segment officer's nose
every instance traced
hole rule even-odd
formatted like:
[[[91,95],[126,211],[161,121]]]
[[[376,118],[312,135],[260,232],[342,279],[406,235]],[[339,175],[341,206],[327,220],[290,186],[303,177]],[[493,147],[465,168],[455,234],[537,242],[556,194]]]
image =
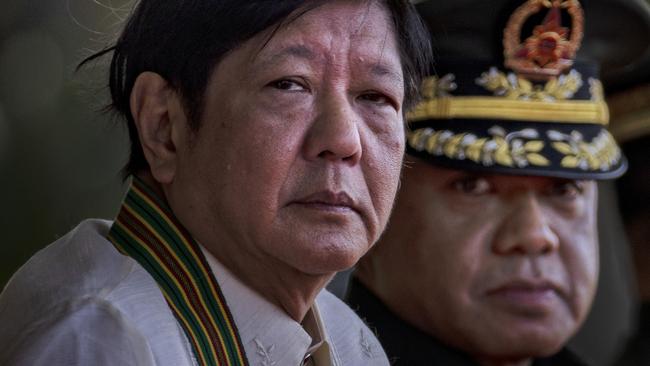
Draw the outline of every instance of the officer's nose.
[[[492,248],[495,253],[502,255],[518,254],[527,255],[541,255],[550,253],[559,249],[559,238],[550,226],[547,218],[537,196],[532,192],[527,192],[522,192],[512,199],[511,204],[511,208],[499,227],[494,240]]]

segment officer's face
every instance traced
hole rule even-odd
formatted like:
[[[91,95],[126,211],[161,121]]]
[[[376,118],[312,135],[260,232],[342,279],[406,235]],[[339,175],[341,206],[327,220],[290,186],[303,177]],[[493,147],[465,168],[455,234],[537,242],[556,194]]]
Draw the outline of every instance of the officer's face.
[[[596,185],[591,181],[577,181],[553,178],[474,174],[463,171],[438,168],[421,161],[416,161],[404,170],[404,179],[388,230],[369,258],[361,266],[360,277],[373,288],[392,310],[416,326],[444,341],[473,354],[476,359],[489,359],[505,357],[521,358],[549,354],[558,350],[576,330],[588,312],[596,287],[598,264],[596,228]]]

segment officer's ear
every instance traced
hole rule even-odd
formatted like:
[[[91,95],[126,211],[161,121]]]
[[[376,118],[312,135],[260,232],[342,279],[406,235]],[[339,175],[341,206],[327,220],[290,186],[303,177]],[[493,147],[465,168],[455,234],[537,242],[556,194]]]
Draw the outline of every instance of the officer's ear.
[[[187,120],[179,93],[161,75],[151,72],[143,72],[136,78],[130,97],[130,108],[138,133],[141,146],[153,177],[159,184],[168,184],[173,181],[178,167],[178,156],[177,151],[187,128]]]

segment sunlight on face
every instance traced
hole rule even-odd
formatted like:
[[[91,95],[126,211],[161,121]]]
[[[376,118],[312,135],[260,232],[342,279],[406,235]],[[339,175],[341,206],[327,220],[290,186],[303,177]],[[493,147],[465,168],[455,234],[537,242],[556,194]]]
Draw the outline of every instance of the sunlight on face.
[[[397,187],[404,147],[402,107],[404,91],[401,63],[395,36],[387,10],[375,3],[333,1],[311,10],[281,27],[269,38],[270,32],[263,32],[230,53],[219,63],[208,84],[202,126],[192,142],[178,152],[184,158],[171,197],[177,197],[175,210],[201,243],[207,246],[235,245],[242,254],[307,273],[320,274],[341,270],[354,264],[378,238],[387,221]]]

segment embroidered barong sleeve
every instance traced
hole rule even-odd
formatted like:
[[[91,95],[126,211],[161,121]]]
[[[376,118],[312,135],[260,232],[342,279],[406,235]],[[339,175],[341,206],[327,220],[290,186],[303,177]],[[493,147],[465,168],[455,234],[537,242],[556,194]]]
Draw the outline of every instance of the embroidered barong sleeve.
[[[196,366],[187,341],[156,283],[146,271],[130,258],[119,253],[105,237],[112,223],[104,220],[86,220],[69,233],[37,253],[14,275],[0,295],[0,366],[120,365]]]
[[[40,322],[28,324],[29,331],[22,334],[22,339],[18,339],[14,349],[10,350],[2,364],[6,366],[68,366],[95,365],[152,366],[156,364],[150,348],[146,340],[122,313],[109,303],[101,299],[89,298],[78,304],[70,304],[54,309]]]

